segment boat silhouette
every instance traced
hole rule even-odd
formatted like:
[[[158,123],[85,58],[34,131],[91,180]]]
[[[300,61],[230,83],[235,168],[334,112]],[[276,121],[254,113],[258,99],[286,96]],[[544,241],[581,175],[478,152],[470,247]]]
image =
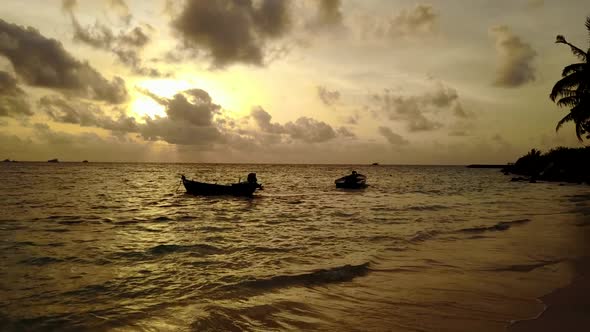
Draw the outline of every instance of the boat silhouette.
[[[263,189],[262,185],[258,184],[255,173],[250,173],[246,182],[241,182],[225,185],[206,183],[187,179],[184,175],[181,175],[181,179],[187,193],[194,195],[211,196],[227,195],[230,196],[252,196],[256,189]]]

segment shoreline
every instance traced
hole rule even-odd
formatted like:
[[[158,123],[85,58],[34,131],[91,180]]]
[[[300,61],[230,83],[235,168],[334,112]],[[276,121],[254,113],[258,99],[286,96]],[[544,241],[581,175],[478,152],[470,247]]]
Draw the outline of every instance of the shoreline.
[[[515,321],[509,325],[508,330],[517,332],[550,331],[585,331],[590,325],[590,256],[584,256],[569,262],[573,267],[575,271],[575,275],[572,281],[564,287],[558,288],[538,299],[546,308],[536,317],[531,319]]]

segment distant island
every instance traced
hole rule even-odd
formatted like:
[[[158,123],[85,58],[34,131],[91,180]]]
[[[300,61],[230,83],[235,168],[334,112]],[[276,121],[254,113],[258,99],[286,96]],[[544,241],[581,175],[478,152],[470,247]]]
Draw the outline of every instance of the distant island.
[[[559,147],[543,153],[539,150],[533,149],[525,155],[519,158],[515,163],[506,166],[501,170],[506,174],[513,174],[527,177],[532,182],[536,180],[578,183],[586,183],[590,184],[590,176],[588,172],[590,168],[590,147],[574,148]]]
[[[467,168],[497,168],[499,169],[507,167],[505,166],[507,165],[491,164],[470,164],[472,165],[468,165]]]

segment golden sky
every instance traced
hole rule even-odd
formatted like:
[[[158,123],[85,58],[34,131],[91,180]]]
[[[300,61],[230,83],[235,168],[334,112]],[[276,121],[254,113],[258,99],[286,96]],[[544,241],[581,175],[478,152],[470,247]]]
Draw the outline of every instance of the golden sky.
[[[565,46],[553,43],[558,33],[585,49],[589,40],[583,23],[590,10],[586,1],[530,0],[435,0],[424,2],[397,0],[191,0],[180,1],[82,0],[3,0],[0,9],[0,159],[47,160],[202,162],[454,164],[479,163],[506,163],[534,148],[545,150],[561,145],[578,146],[572,126],[566,126],[557,134],[554,126],[568,111],[555,106],[547,97],[565,65],[577,61]]]

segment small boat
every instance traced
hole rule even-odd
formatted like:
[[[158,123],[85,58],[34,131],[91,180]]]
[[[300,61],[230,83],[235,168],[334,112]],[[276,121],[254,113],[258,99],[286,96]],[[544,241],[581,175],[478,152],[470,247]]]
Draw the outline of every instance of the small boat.
[[[213,184],[189,180],[183,175],[181,175],[182,182],[187,192],[188,193],[193,195],[214,196],[220,195],[243,196],[252,196],[256,189],[263,189],[262,185],[258,184],[255,173],[250,173],[246,182],[240,182],[227,185]]]
[[[55,159],[51,159],[46,162],[50,163],[58,163],[59,161],[56,157]]]
[[[378,162],[374,162],[373,164],[372,162],[372,166],[379,166],[379,163]]]
[[[358,189],[367,187],[366,182],[366,176],[361,174],[359,174],[355,171],[353,171],[351,175],[345,176],[335,180],[336,188]]]

